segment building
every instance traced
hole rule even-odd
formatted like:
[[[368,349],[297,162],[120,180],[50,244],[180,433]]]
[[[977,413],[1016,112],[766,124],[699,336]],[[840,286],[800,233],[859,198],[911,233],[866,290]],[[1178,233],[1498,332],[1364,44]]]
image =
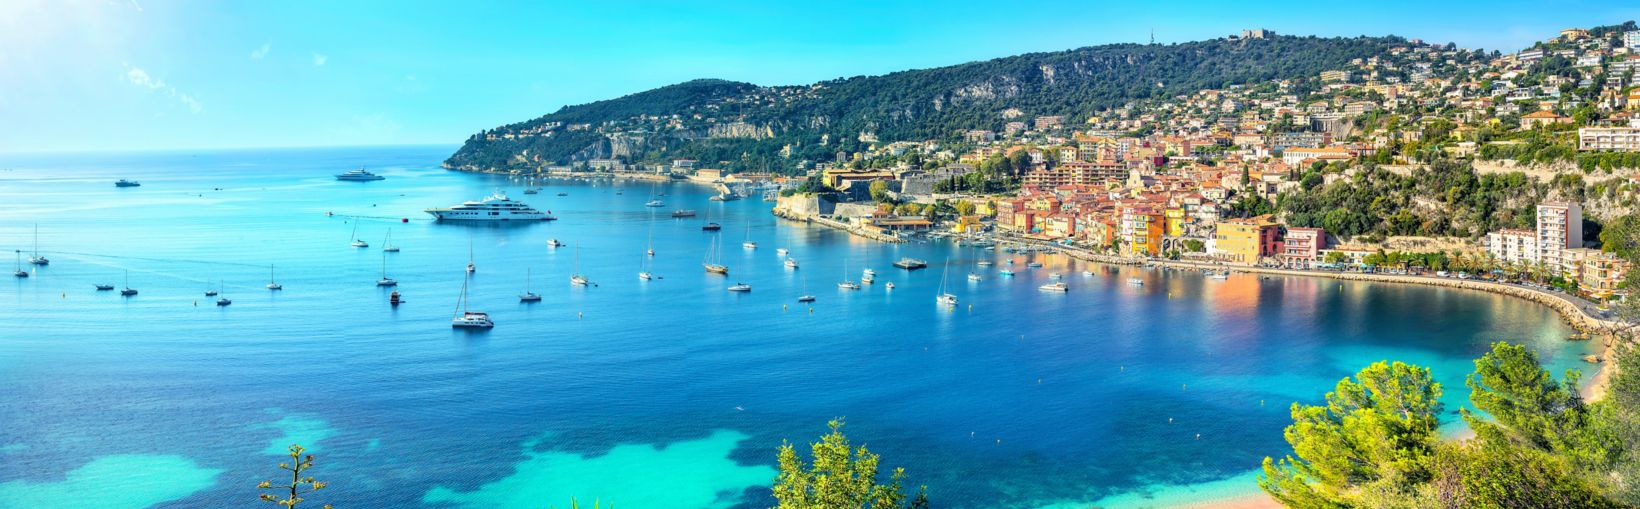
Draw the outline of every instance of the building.
[[[1573,119],[1559,115],[1551,111],[1541,110],[1520,117],[1520,129],[1531,129],[1540,126],[1546,125],[1569,124],[1573,122]]]
[[[1322,228],[1289,227],[1283,240],[1280,255],[1283,264],[1290,267],[1307,268],[1320,260],[1320,251],[1325,248],[1325,232]]]
[[[1331,134],[1322,132],[1289,132],[1269,135],[1268,146],[1271,151],[1283,152],[1291,148],[1321,148],[1331,142]]]
[[[1351,72],[1344,70],[1333,70],[1320,73],[1320,79],[1325,82],[1347,82],[1351,77]]]
[[[1540,203],[1537,207],[1537,228],[1538,262],[1553,267],[1560,267],[1563,262],[1562,258],[1565,250],[1571,248],[1581,248],[1583,240],[1581,208],[1579,204],[1567,202]]]
[[[1640,30],[1630,31],[1623,34],[1622,42],[1624,47],[1635,49],[1640,49]]]
[[[1354,153],[1347,148],[1337,147],[1327,147],[1323,148],[1294,148],[1284,151],[1282,157],[1284,162],[1290,165],[1297,165],[1306,160],[1313,160],[1326,162],[1339,161],[1346,161],[1354,157]]]
[[[1165,215],[1153,207],[1145,205],[1123,207],[1121,214],[1122,223],[1120,229],[1123,242],[1128,246],[1129,254],[1136,256],[1160,256],[1166,220]]]
[[[1063,116],[1039,116],[1034,119],[1034,125],[1036,130],[1047,130],[1059,127],[1063,125]]]
[[[1528,229],[1505,229],[1487,233],[1487,251],[1492,258],[1501,262],[1510,263],[1536,263],[1538,254],[1537,236],[1535,231]]]
[[[1630,127],[1606,127],[1604,128],[1582,128],[1578,129],[1579,151],[1635,151],[1640,150],[1640,128]]]
[[[1628,271],[1632,269],[1632,264],[1613,253],[1605,252],[1599,252],[1583,257],[1578,276],[1578,282],[1581,289],[1594,297],[1602,299],[1609,298],[1621,292],[1620,286],[1625,279]]]
[[[1280,246],[1279,240],[1280,224],[1276,222],[1267,214],[1250,218],[1227,219],[1217,222],[1215,234],[1215,249],[1232,261],[1248,265],[1257,265],[1262,258],[1277,254]]]

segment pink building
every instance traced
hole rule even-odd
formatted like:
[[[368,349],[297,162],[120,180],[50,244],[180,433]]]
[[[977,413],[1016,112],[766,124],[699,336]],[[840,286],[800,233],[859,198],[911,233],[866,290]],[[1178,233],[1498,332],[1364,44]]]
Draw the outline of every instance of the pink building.
[[[1322,228],[1289,227],[1286,232],[1281,252],[1281,257],[1286,265],[1300,267],[1308,267],[1319,260],[1319,251],[1325,248],[1325,232]]]

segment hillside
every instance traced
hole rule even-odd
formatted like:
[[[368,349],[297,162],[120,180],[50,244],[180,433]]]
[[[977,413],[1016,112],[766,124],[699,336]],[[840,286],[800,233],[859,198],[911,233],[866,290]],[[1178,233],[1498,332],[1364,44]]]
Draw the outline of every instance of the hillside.
[[[736,168],[792,169],[800,161],[828,162],[840,151],[858,152],[877,142],[936,140],[957,141],[965,129],[1001,130],[1006,123],[1044,115],[1063,116],[1067,123],[1080,123],[1096,113],[1135,100],[1184,94],[1207,88],[1291,78],[1302,88],[1322,70],[1341,67],[1354,59],[1378,55],[1404,40],[1393,37],[1326,38],[1278,36],[1259,39],[1229,38],[1169,45],[1116,44],[1045,53],[1035,53],[937,68],[833,80],[806,86],[767,87],[719,80],[697,80],[594,103],[566,107],[545,116],[476,133],[445,162],[448,168],[471,170],[530,169],[614,156],[629,162],[658,162],[681,157]]]

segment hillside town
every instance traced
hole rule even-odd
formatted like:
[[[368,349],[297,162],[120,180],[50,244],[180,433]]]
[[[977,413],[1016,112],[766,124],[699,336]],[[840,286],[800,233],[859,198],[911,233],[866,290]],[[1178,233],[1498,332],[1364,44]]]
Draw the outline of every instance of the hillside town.
[[[1047,242],[1125,260],[1166,259],[1228,265],[1301,269],[1423,272],[1538,282],[1604,300],[1618,295],[1631,264],[1585,233],[1584,221],[1604,221],[1632,211],[1640,152],[1640,33],[1632,24],[1594,29],[1571,28],[1518,53],[1498,54],[1408,40],[1385,53],[1303,80],[1277,80],[1134,102],[1089,117],[1027,116],[1016,108],[1000,112],[1000,129],[969,129],[948,140],[880,140],[870,131],[858,134],[870,150],[837,153],[833,162],[802,161],[807,177],[725,171],[708,162],[681,159],[658,165],[628,163],[617,145],[611,156],[541,170],[556,173],[606,172],[694,179],[706,183],[783,190],[775,213],[829,224],[886,240],[914,233],[997,236]],[[1296,194],[1392,175],[1417,179],[1437,164],[1465,164],[1477,174],[1512,174],[1557,184],[1549,193],[1508,203],[1515,210],[1490,230],[1452,218],[1446,234],[1368,233],[1330,225],[1341,212],[1298,219],[1274,206]],[[734,122],[710,126],[716,136],[758,136],[754,125]],[[1426,216],[1444,215],[1439,197],[1414,197]],[[1252,29],[1229,39],[1273,38],[1270,30]]]

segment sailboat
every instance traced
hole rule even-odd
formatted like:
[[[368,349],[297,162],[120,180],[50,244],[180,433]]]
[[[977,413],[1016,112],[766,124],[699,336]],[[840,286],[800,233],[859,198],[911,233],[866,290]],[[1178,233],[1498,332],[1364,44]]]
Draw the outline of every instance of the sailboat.
[[[758,246],[756,242],[750,239],[750,223],[748,222],[746,230],[746,239],[743,243],[743,248],[748,249],[756,249]]]
[[[940,289],[940,293],[936,298],[937,303],[942,305],[953,306],[957,304],[958,300],[956,296],[945,291],[948,268],[949,263],[947,260],[945,270],[942,270],[942,277]]]
[[[205,296],[210,297],[216,296],[220,293],[218,289],[207,288],[207,289],[204,293]],[[220,286],[220,281],[219,284]]]
[[[17,260],[16,269],[14,273],[15,277],[21,278],[25,278],[29,277],[29,273],[21,268],[21,251],[16,249]]]
[[[453,328],[472,328],[485,329],[492,328],[494,324],[487,314],[483,312],[471,311],[467,309],[467,288],[470,277],[465,275],[456,311],[451,322]]]
[[[541,295],[534,293],[530,291],[531,270],[527,268],[525,290],[519,297],[521,302],[538,302],[542,300]]]
[[[397,281],[387,276],[386,269],[385,270],[387,256],[385,250],[382,256],[382,265],[381,278],[376,282],[376,286],[381,287],[392,287],[397,285]]]
[[[278,283],[274,277],[274,266],[270,263],[270,283],[266,285],[266,288],[270,290],[282,290],[283,287],[282,284]]]
[[[806,275],[805,275],[802,282],[803,288],[803,294],[798,297],[796,301],[803,303],[811,303],[817,300],[815,296],[807,293],[806,280]]]
[[[845,259],[843,274],[845,279],[837,284],[839,289],[852,290],[858,290],[861,288],[859,284],[851,280],[847,279],[847,273],[848,273],[846,260]]]
[[[366,248],[369,246],[367,242],[357,237],[357,222],[355,222],[353,231],[352,236],[353,239],[350,246],[357,248]]]
[[[120,295],[127,297],[137,295],[138,291],[134,289],[129,286],[129,280],[128,269],[125,273],[125,283],[124,288],[120,291]]]
[[[399,252],[400,248],[396,246],[391,243],[391,228],[389,228],[384,242],[383,252]]]
[[[41,265],[39,266],[49,265],[49,260],[39,254],[39,249],[38,226],[36,223],[34,235],[35,246],[33,255],[28,258],[28,262],[34,265]]]
[[[575,253],[575,270],[570,279],[571,285],[580,286],[586,286],[589,284],[589,280],[584,275],[580,273],[579,266],[579,249],[577,246]]]
[[[717,236],[714,236],[713,242],[709,248],[706,259],[703,263],[704,268],[709,273],[728,275],[728,267],[722,264],[720,259],[716,259],[721,257],[719,245],[721,238]]]
[[[222,296],[216,301],[216,305],[220,307],[231,305],[232,301],[226,297]],[[222,285],[221,279],[219,280],[219,291],[217,292],[219,295]]]
[[[645,256],[640,261],[640,271],[638,275],[641,280],[652,280],[653,276],[649,264],[649,258],[654,257],[653,242],[653,213],[651,213],[651,220],[649,224],[649,230]]]
[[[476,270],[476,266],[474,262],[473,255],[473,249],[472,242],[470,239],[469,248],[469,261],[466,267],[466,272],[469,274],[473,274]]]

